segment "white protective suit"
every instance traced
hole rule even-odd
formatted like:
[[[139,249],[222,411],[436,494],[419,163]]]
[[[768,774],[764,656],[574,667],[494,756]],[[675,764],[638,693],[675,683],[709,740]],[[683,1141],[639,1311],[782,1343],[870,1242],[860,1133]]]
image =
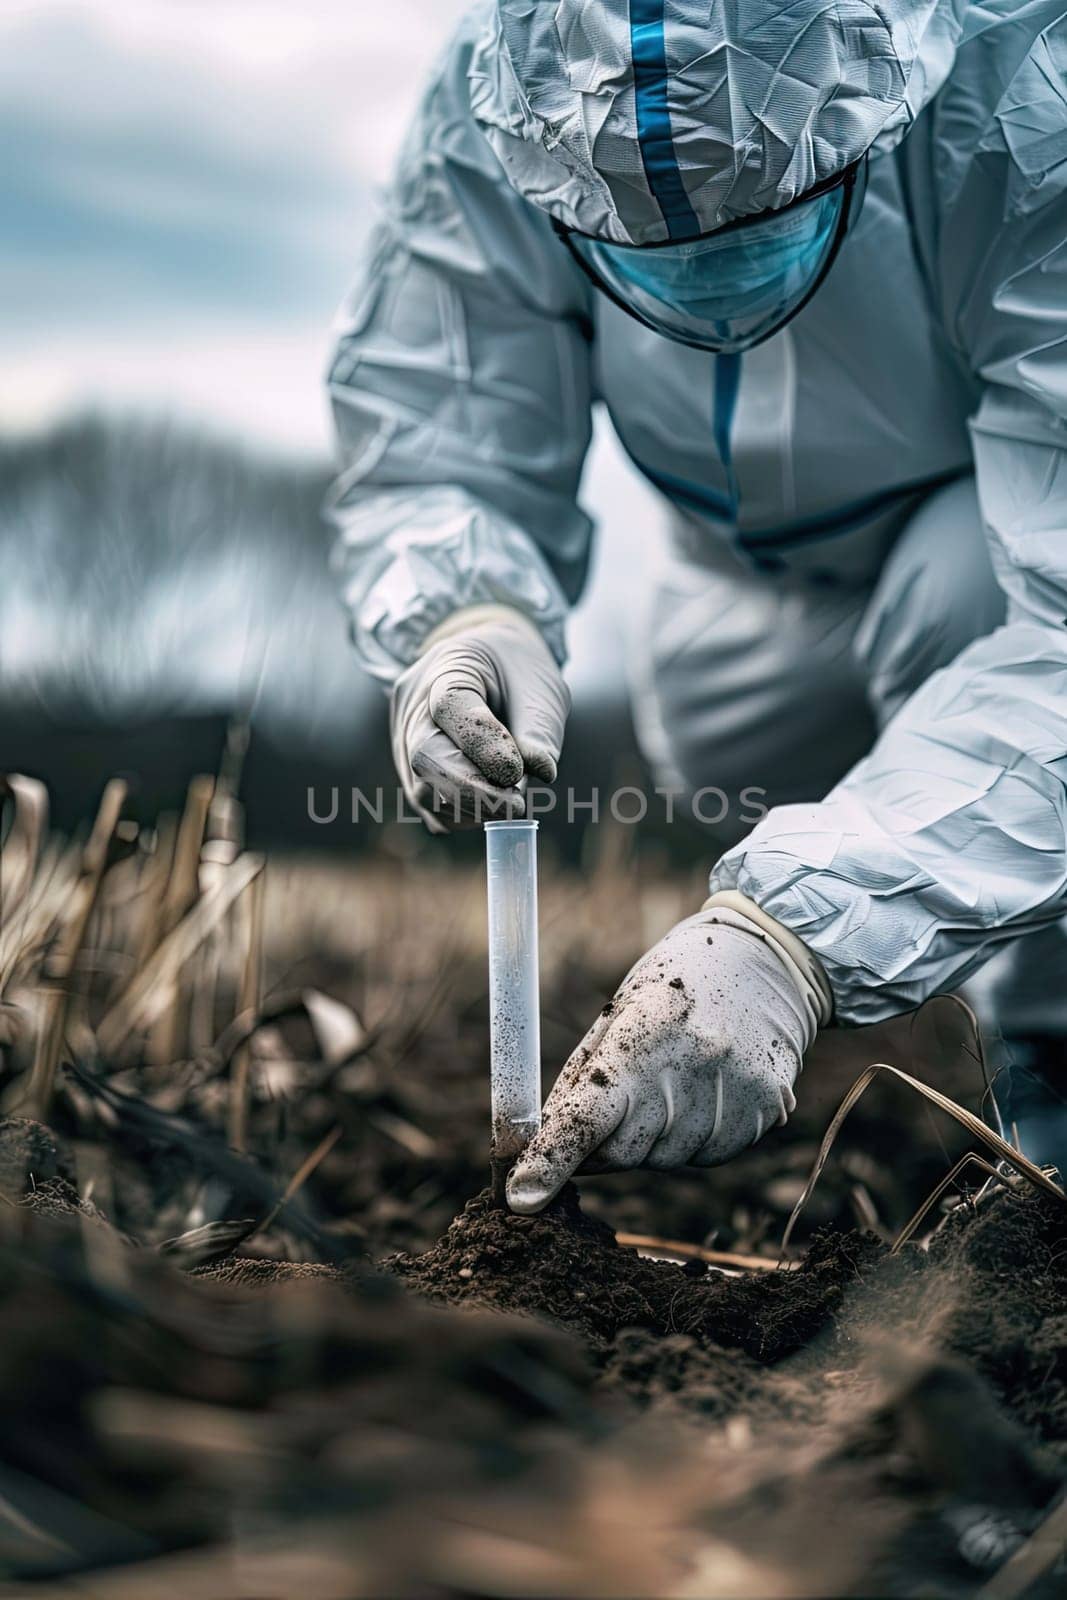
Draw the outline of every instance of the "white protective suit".
[[[333,499],[340,568],[358,650],[371,672],[392,683],[431,630],[460,606],[505,603],[526,613],[562,660],[564,618],[584,579],[591,527],[575,501],[594,401],[602,400],[633,463],[675,506],[679,541],[665,594],[683,571],[693,622],[666,653],[656,638],[642,698],[650,742],[692,782],[700,727],[714,760],[762,725],[769,705],[745,676],[746,641],[756,668],[772,625],[798,641],[771,676],[797,684],[790,708],[807,718],[815,770],[821,727],[851,761],[863,745],[842,735],[834,696],[867,693],[882,733],[823,799],[791,760],[794,791],[713,868],[712,889],[738,889],[803,940],[824,965],[840,1022],[874,1021],[957,985],[1004,941],[1055,922],[1067,905],[1067,12],[1053,0],[768,6],[691,0],[487,0],[473,9],[446,55],[413,127],[370,264],[348,306],[329,380],[345,465]],[[621,241],[668,239],[671,214],[688,205],[702,228],[780,205],[871,149],[865,208],[823,285],[787,327],[736,363],[664,340],[592,289],[555,235],[549,217]],[[735,653],[732,686],[701,671],[721,653],[716,616]],[[974,485],[990,559],[965,528]],[[939,615],[925,571],[940,572]]]

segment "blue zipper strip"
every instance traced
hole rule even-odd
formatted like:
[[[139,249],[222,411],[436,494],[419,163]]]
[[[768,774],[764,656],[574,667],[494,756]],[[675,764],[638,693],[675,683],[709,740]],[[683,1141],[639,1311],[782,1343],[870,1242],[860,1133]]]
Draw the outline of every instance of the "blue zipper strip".
[[[674,145],[667,91],[668,79],[665,42],[665,0],[630,0],[631,49],[634,67],[637,128],[642,161],[649,187],[664,218],[670,239],[683,240],[697,237],[702,230],[683,183]]]
[[[714,383],[712,428],[714,441],[726,474],[729,497],[735,519],[739,511],[740,496],[732,459],[732,427],[738,399],[741,373],[741,356],[737,354],[718,355],[714,362]]]

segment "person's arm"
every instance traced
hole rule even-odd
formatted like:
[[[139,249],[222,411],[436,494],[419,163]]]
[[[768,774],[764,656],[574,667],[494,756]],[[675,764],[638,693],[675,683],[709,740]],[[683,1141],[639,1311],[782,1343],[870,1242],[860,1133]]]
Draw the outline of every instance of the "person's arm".
[[[792,1086],[817,1029],[834,1019],[855,1024],[886,1018],[958,983],[989,956],[998,941],[1038,927],[1067,911],[1067,247],[1064,227],[1067,157],[1059,101],[1037,61],[1027,62],[989,124],[952,205],[940,212],[940,295],[947,325],[986,389],[972,427],[979,493],[997,574],[1008,600],[1007,622],[935,675],[902,707],[867,758],[821,803],[778,808],[716,866],[704,911],[673,928],[636,966],[565,1066],[545,1105],[542,1125],[508,1179],[509,1201],[520,1212],[541,1210],[571,1174],[634,1166],[714,1165],[730,1159],[793,1109]],[[957,181],[953,162],[940,162],[939,179]]]
[[[464,607],[513,607],[536,626],[558,663],[564,660],[563,621],[585,578],[591,525],[575,501],[590,430],[591,391],[586,288],[546,218],[513,192],[471,113],[466,73],[479,13],[463,24],[415,119],[361,278],[345,310],[328,379],[342,464],[328,509],[338,532],[334,555],[358,653],[369,671],[389,685],[416,659],[430,634]]]
[[[638,963],[565,1066],[546,1103],[541,1128],[509,1177],[509,1200],[516,1211],[539,1211],[573,1173],[634,1166],[714,1165],[730,1159],[793,1109],[793,1083],[817,1029],[831,1018],[857,1024],[886,1018],[960,982],[998,943],[1067,912],[1067,247],[1063,222],[1067,166],[1023,172],[992,132],[941,231],[941,291],[948,325],[987,388],[972,426],[980,499],[998,577],[1008,600],[1007,622],[935,675],[902,707],[867,758],[821,803],[777,808],[712,870],[712,896],[702,912],[675,927]],[[1036,85],[1016,102],[1033,107],[1040,95]]]
[[[991,955],[998,942],[1044,925],[1067,911],[1067,257],[1064,225],[1067,166],[1062,130],[1052,141],[1039,139],[1040,118],[1024,118],[1036,144],[1028,150],[1017,118],[1001,115],[1010,97],[1019,108],[1049,103],[1049,86],[1033,61],[1025,64],[972,160],[942,227],[937,284],[948,328],[986,389],[971,425],[979,498],[998,580],[1007,596],[1006,622],[929,679],[900,710],[869,755],[820,804],[778,808],[714,868],[712,888],[740,890],[804,940],[830,978],[838,1021],[867,1024],[912,1007],[934,992],[953,989]],[[1020,135],[1009,150],[1003,127]]]

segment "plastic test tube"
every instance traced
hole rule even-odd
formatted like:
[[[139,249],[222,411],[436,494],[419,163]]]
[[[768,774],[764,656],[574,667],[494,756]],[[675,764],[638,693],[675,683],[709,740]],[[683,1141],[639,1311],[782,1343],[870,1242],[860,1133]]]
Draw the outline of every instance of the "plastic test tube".
[[[492,1122],[492,1152],[494,1168],[510,1165],[540,1125],[541,1099],[537,890],[537,821],[494,821],[485,825],[487,859]]]

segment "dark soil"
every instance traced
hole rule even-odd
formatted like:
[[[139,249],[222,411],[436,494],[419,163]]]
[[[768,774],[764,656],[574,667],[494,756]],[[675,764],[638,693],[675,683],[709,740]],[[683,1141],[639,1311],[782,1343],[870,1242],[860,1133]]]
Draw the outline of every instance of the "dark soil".
[[[748,1555],[757,1548],[779,1574],[804,1575],[801,1592],[846,1592],[862,1578],[863,1594],[969,1594],[1038,1528],[1067,1481],[1067,1230],[1061,1206],[1028,1193],[1001,1192],[974,1211],[961,1207],[926,1251],[911,1246],[896,1257],[868,1234],[819,1234],[799,1271],[734,1276],[648,1260],[619,1245],[605,1226],[583,1215],[572,1187],[540,1218],[519,1218],[497,1208],[485,1193],[470,1202],[435,1248],[391,1263],[408,1284],[440,1303],[526,1313],[577,1333],[598,1367],[597,1393],[624,1399],[647,1415],[673,1415],[687,1428],[724,1427],[708,1459],[730,1461],[730,1484],[702,1515],[702,1525]],[[1034,1594],[1058,1594],[1065,1570],[1052,1565]],[[834,1531],[831,1545],[813,1534],[813,1518]]]
[[[822,1334],[821,1355],[849,1360],[848,1342],[884,1342],[952,1357],[982,1377],[1020,1422],[1067,1460],[1067,1220],[1057,1203],[1026,1193],[1001,1192],[973,1211],[961,1206],[924,1251],[912,1246],[896,1257],[869,1234],[818,1234],[798,1270],[732,1275],[712,1269],[695,1276],[690,1267],[649,1259],[619,1245],[609,1229],[583,1212],[570,1185],[540,1217],[517,1217],[494,1203],[487,1190],[469,1202],[440,1242],[421,1256],[397,1256],[389,1265],[411,1288],[439,1303],[533,1315],[578,1334],[612,1384],[643,1400],[670,1391],[684,1400],[690,1384],[699,1391],[698,1409],[707,1409],[706,1389],[720,1377],[739,1403],[757,1386],[743,1379],[813,1348]],[[727,1409],[719,1396],[713,1410]]]
[[[75,1176],[73,1164],[68,1153],[58,1144],[51,1130],[39,1122],[26,1118],[8,1118],[0,1121],[0,1194],[22,1194],[27,1187],[32,1188],[59,1178],[72,1184]]]
[[[435,1569],[448,1573],[447,1521],[502,1487],[505,1500],[524,1484],[539,1505],[558,1508],[573,1488],[579,1449],[605,1433],[581,1349],[564,1336],[524,1319],[448,1315],[417,1303],[392,1279],[364,1270],[290,1263],[236,1262],[191,1279],[151,1252],[129,1248],[103,1224],[86,1232],[83,1217],[55,1185],[0,1215],[0,1393],[3,1397],[0,1594],[23,1595],[2,1582],[128,1562],[131,1579],[116,1570],[85,1594],[153,1600],[186,1594],[296,1597],[421,1592]],[[308,1560],[300,1585],[256,1552],[273,1529],[302,1527],[313,1541],[333,1586],[322,1590],[318,1560]],[[237,1527],[258,1586],[230,1590],[227,1561],[168,1572],[164,1554],[228,1545]]]
[[[620,1245],[607,1225],[582,1213],[576,1188],[570,1184],[542,1215],[518,1217],[494,1202],[488,1190],[470,1201],[438,1244],[420,1257],[398,1256],[390,1265],[416,1290],[442,1302],[537,1314],[581,1334],[593,1350],[601,1353],[623,1329],[639,1329],[662,1338],[680,1335],[741,1350],[755,1360],[771,1364],[795,1352],[810,1340],[841,1301],[846,1286],[881,1258],[885,1249],[874,1238],[853,1233],[817,1238],[800,1271],[757,1273],[735,1278],[713,1270],[698,1276],[687,1268],[648,1258]]]
[[[1067,1477],[1067,1212],[1024,1188],[930,1215],[930,1246],[891,1254],[887,1243],[960,1152],[960,1135],[895,1085],[879,1085],[850,1118],[796,1234],[800,1267],[735,1275],[648,1259],[617,1243],[616,1229],[765,1256],[769,1265],[839,1097],[870,1060],[893,1060],[979,1109],[974,1057],[920,1033],[826,1035],[800,1079],[797,1113],[753,1150],[716,1172],[632,1173],[582,1183],[539,1218],[516,1218],[486,1195],[487,1037],[484,947],[448,934],[459,879],[389,866],[358,916],[346,901],[336,926],[360,931],[357,951],[316,945],[295,926],[268,962],[270,1009],[253,1039],[247,1148],[228,1148],[232,1049],[161,1064],[131,1050],[111,1063],[87,1054],[61,1066],[48,1123],[0,1119],[0,1600],[22,1600],[30,1585],[48,1600],[367,1600],[502,1594],[751,1600],[804,1596],[973,1597],[1043,1525]],[[592,892],[614,911],[634,900],[594,874],[573,885],[547,878],[545,1058],[558,1065],[648,937],[643,920],[595,939],[580,921]],[[317,1036],[301,996],[305,981],[347,1003],[360,1026],[339,1055]],[[1051,1600],[1067,1583],[1054,1552],[1025,1600]],[[28,1070],[31,1053],[17,1044],[0,1051],[0,1088]],[[218,1036],[232,1024],[232,1004],[219,1002]]]
[[[1003,1196],[973,1217],[961,1210],[932,1241],[927,1261],[930,1280],[952,1285],[955,1293],[946,1297],[943,1336],[948,1347],[988,1380],[1016,1420],[1056,1447],[1061,1458],[1067,1463],[1067,1213],[1054,1202],[1027,1193]],[[917,1322],[924,1312],[922,1303],[909,1312]]]
[[[643,1258],[582,1209],[573,1185],[541,1217],[517,1218],[480,1193],[428,1252],[392,1258],[386,1275],[358,1261],[277,1261],[231,1252],[181,1274],[182,1252],[139,1249],[69,1182],[70,1155],[46,1128],[11,1120],[0,1126],[0,1148],[31,1153],[33,1168],[0,1209],[0,1387],[5,1409],[2,1477],[17,1517],[63,1536],[64,1556],[13,1526],[0,1541],[3,1569],[27,1575],[129,1563],[131,1589],[107,1577],[108,1600],[185,1591],[186,1569],[153,1589],[165,1552],[217,1550],[250,1507],[267,1527],[313,1520],[329,1584],[308,1590],[303,1569],[286,1589],[253,1539],[247,1560],[264,1564],[259,1592],[311,1599],[359,1573],[354,1595],[442,1590],[494,1589],[485,1555],[452,1548],[456,1525],[505,1541],[530,1524],[536,1548],[570,1553],[553,1593],[659,1594],[677,1568],[713,1571],[697,1594],[969,1596],[1041,1527],[1067,1480],[1067,1230],[1060,1206],[1022,1190],[954,1211],[926,1248],[893,1255],[870,1233],[821,1231],[796,1270],[732,1275]],[[619,1516],[633,1496],[634,1541],[604,1545],[592,1508],[606,1481]],[[1063,1569],[1052,1562],[1028,1597],[1045,1600],[1062,1591]],[[206,1554],[208,1593],[230,1594]]]

